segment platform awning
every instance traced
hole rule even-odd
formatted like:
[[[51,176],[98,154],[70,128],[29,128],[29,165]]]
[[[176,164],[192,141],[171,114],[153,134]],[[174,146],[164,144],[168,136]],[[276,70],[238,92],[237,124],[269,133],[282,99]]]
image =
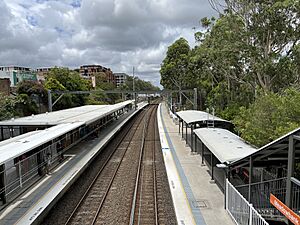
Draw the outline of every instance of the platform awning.
[[[229,165],[230,163],[238,160],[257,152],[258,149],[251,145],[246,143],[245,141],[235,134],[225,129],[217,128],[200,128],[193,131],[201,141],[215,156],[221,163],[225,163]]]
[[[66,133],[82,126],[85,123],[79,122],[75,123],[70,123],[62,124],[43,130],[36,131],[30,132],[20,138],[19,136],[9,139],[6,145],[0,145],[0,165],[21,155],[26,153],[41,145],[50,141],[62,135],[66,134]]]
[[[212,115],[208,113],[203,111],[191,110],[187,110],[185,111],[180,111],[176,113],[177,116],[182,119],[185,123],[189,124],[198,122],[211,121],[217,121],[219,122],[232,123],[228,121]]]
[[[112,105],[89,105],[78,107],[62,110],[46,113],[25,117],[14,119],[3,121],[0,122],[0,126],[51,126],[64,123],[83,122],[86,124],[89,124],[104,117],[117,111],[133,103],[132,99],[127,101],[122,102]]]

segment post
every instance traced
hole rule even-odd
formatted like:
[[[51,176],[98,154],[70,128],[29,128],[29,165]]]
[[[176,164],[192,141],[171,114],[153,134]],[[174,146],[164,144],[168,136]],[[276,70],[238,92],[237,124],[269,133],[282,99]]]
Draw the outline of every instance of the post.
[[[22,174],[21,165],[21,161],[19,161],[19,176],[20,186],[22,189],[23,184],[22,186]]]
[[[249,207],[250,207],[250,211],[249,209],[250,213],[249,218],[249,225],[252,225],[253,223],[253,217],[252,219],[253,215],[253,207],[251,203]]]
[[[188,124],[186,122],[186,144],[188,144],[187,140],[188,134],[187,135],[188,128]]]
[[[194,136],[193,132],[194,128],[193,130],[194,126],[195,125],[191,124],[191,151],[193,152],[194,151],[193,140],[193,134]]]
[[[202,157],[202,161],[201,164],[204,165],[204,153],[205,147],[202,141],[201,142]]]
[[[251,186],[252,182],[253,170],[253,158],[254,157],[250,156],[249,167],[249,180],[248,185],[249,183],[248,198],[248,202],[251,203]]]
[[[2,125],[1,127],[1,137],[0,141],[4,140],[4,133]]]
[[[225,209],[228,210],[228,204],[229,200],[228,196],[229,192],[228,187],[229,189],[229,180],[227,179],[225,179],[226,184],[225,187],[226,188],[225,193]]]
[[[180,122],[180,117],[179,120],[179,129],[178,134],[180,134],[181,125]]]
[[[182,98],[181,89],[179,89],[179,106],[180,106],[179,108],[181,111],[182,107]]]
[[[214,180],[214,167],[213,163],[214,163],[212,151],[211,153],[211,180]]]
[[[48,92],[48,111],[51,112],[52,112],[52,97],[51,90],[46,91]]]
[[[294,139],[292,135],[290,135],[289,138],[288,156],[288,169],[287,173],[286,196],[286,204],[290,209],[292,205],[292,183],[291,178],[292,178],[294,174],[295,162],[294,157],[295,159],[295,146]]]
[[[195,152],[198,153],[198,138],[196,134],[195,135]]]
[[[182,140],[183,138],[183,129],[184,121],[182,119],[182,125],[181,129],[182,133],[181,131],[182,135]]]
[[[194,88],[194,110],[197,110],[198,109],[197,104],[197,97],[198,99],[197,94],[197,88]]]

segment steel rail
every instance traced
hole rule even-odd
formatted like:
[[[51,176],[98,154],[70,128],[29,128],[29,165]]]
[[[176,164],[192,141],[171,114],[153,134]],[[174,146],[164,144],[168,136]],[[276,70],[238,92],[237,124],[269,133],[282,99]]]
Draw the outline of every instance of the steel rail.
[[[153,183],[154,191],[153,189],[154,198],[154,202],[155,220],[155,224],[157,225],[159,224],[158,217],[157,193],[157,187],[156,170],[156,159],[155,155],[156,149],[156,135],[158,134],[157,127],[157,118],[155,115],[154,120],[154,135],[153,152],[153,163],[152,161],[153,167]],[[157,113],[157,110],[156,111]]]
[[[144,149],[145,145],[145,141],[147,133],[147,130],[149,126],[149,122],[145,121],[144,126],[144,131],[142,140],[142,144],[141,146],[139,160],[138,169],[136,177],[136,181],[133,198],[132,201],[132,206],[130,214],[130,218],[129,225],[133,225],[134,223],[135,212],[136,202],[138,190],[139,185],[140,181],[140,174],[143,157]],[[148,118],[152,115],[153,112],[155,112],[155,108],[154,106]],[[145,118],[146,120],[146,117]]]
[[[65,225],[69,224],[72,219],[80,206],[85,198],[86,198],[89,192],[95,183],[106,166],[111,159],[114,154],[123,141],[127,135],[128,132],[133,126],[139,118],[136,118],[132,123],[126,130],[126,131],[122,137],[121,138],[117,145],[110,155],[108,157],[104,164],[99,171],[83,195],[80,200],[75,207],[68,219],[65,223]],[[134,135],[137,130],[137,127],[133,134],[130,139],[127,146],[122,157],[122,160],[124,156],[132,139]],[[143,118],[142,115],[140,120]],[[120,163],[122,161],[121,159]]]
[[[104,197],[102,199],[101,203],[100,203],[96,213],[92,222],[91,225],[94,225],[96,222],[102,208],[107,196],[109,191],[111,187],[115,177],[122,162],[125,155],[134,135],[133,134],[130,140],[126,149],[126,150],[122,156],[120,161],[117,167],[114,172],[114,174],[110,181],[109,185],[106,190]],[[135,133],[137,130],[136,128]]]

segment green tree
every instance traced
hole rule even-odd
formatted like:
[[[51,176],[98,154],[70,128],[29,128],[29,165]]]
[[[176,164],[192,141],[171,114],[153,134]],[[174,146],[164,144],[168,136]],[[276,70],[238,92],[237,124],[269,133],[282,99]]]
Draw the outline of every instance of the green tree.
[[[10,119],[16,116],[20,116],[19,115],[16,110],[16,105],[19,103],[21,103],[21,100],[16,98],[17,97],[5,96],[1,93],[0,94],[0,120],[5,120]]]
[[[179,87],[183,89],[187,87],[189,83],[187,78],[188,68],[189,61],[190,47],[188,43],[183,37],[177,40],[169,47],[165,58],[162,63],[160,71],[161,77],[161,84],[164,88],[168,89],[177,90]]]
[[[47,75],[47,79],[45,85],[49,90],[58,91],[56,90],[77,91],[85,91],[91,89],[91,84],[90,80],[86,80],[82,78],[78,72],[72,71],[66,68],[55,68],[51,70]],[[65,94],[57,103],[55,106],[56,109],[61,109],[79,106],[84,105],[87,101],[89,95],[85,94],[80,95],[70,94]],[[54,93],[53,98],[56,99],[60,96]]]
[[[239,114],[235,117],[234,122],[239,132],[244,139],[258,146],[262,146],[296,128],[300,126],[300,91],[294,88],[289,88],[281,93],[270,93],[266,94],[262,92],[254,103],[249,106],[249,108],[241,107]]]

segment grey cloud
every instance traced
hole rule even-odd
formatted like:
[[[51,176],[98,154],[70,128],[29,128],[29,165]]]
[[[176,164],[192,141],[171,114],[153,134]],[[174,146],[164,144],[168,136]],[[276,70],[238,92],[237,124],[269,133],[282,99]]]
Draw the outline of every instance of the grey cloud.
[[[64,66],[77,67],[82,64],[101,64],[117,72],[126,72],[131,74],[132,66],[136,66],[137,74],[142,78],[153,81],[155,84],[159,84],[159,68],[168,46],[175,40],[183,35],[192,43],[192,27],[196,26],[202,17],[214,14],[207,0],[97,0],[49,0],[38,3],[34,0],[1,0],[0,5],[0,64],[16,64],[35,67],[48,66]]]

